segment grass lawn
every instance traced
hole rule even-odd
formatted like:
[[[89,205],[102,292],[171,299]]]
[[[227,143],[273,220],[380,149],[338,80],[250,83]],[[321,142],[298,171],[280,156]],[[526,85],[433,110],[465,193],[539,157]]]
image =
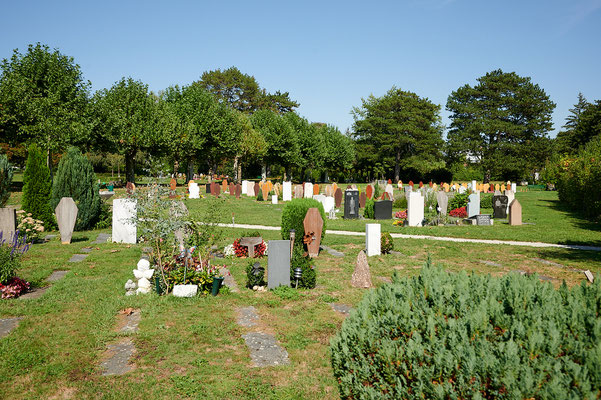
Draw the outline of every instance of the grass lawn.
[[[247,259],[216,259],[215,263],[226,263],[239,287],[241,292],[188,299],[152,295],[125,297],[123,286],[139,259],[142,245],[90,244],[100,232],[108,231],[75,232],[72,245],[61,245],[58,239],[35,245],[23,258],[23,267],[19,275],[40,288],[53,270],[68,270],[66,277],[56,283],[39,299],[0,300],[0,318],[23,316],[18,328],[0,340],[0,382],[3,398],[34,398],[153,399],[194,398],[338,399],[338,389],[329,362],[329,340],[340,328],[345,316],[331,309],[332,302],[355,306],[367,290],[350,287],[350,282],[357,254],[364,246],[364,238],[327,235],[324,244],[343,252],[344,258],[336,258],[323,251],[315,261],[317,272],[317,288],[281,297],[276,292],[255,292],[244,288]],[[499,275],[517,270],[538,273],[556,287],[564,280],[570,285],[582,284],[585,275],[571,269],[589,269],[596,274],[601,272],[601,254],[596,252],[402,239],[394,239],[396,254],[371,257],[369,261],[374,286],[383,286],[394,272],[406,277],[417,274],[428,256],[451,271],[464,270]],[[524,207],[524,220],[535,224],[514,228],[501,223],[490,227],[398,228],[382,221],[383,230],[406,233],[518,240],[537,240],[558,243],[568,241],[599,246],[599,227],[568,212],[558,205],[555,192],[525,192],[517,194]],[[290,365],[264,368],[253,367],[242,335],[254,329],[273,334],[289,354]],[[283,205],[260,204],[248,198],[237,200],[225,198],[227,210],[222,222],[230,222],[232,212],[237,223],[279,225]],[[101,376],[99,366],[107,345],[123,336],[131,336],[136,348],[134,359],[136,370],[121,376]],[[128,307],[139,308],[142,316],[138,334],[117,333],[115,329],[119,311]],[[237,324],[237,308],[251,305],[258,310],[260,320],[258,328],[243,328]],[[365,221],[347,221],[340,219],[328,222],[328,229],[364,230]],[[86,246],[94,247],[88,258],[78,264],[66,261]],[[186,200],[191,213],[202,216],[205,200]],[[228,244],[241,234],[241,230],[227,228],[221,246]],[[262,231],[264,239],[280,239],[278,231]],[[11,204],[19,205],[19,194],[12,194]]]

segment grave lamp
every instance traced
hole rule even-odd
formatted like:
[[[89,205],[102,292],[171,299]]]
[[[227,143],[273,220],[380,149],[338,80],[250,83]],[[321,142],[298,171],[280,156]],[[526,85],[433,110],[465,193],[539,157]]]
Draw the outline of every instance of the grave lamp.
[[[295,237],[295,229],[291,229],[290,232],[290,256],[292,257],[294,245]]]
[[[298,281],[302,276],[302,269],[299,267],[298,267],[294,269],[294,276],[296,280],[296,284],[295,288],[298,288]]]

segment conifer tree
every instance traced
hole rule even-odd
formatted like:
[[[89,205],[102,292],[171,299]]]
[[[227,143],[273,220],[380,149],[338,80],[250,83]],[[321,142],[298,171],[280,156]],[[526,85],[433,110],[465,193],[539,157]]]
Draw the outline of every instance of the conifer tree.
[[[46,229],[48,229],[56,226],[54,216],[50,204],[50,198],[52,185],[50,171],[46,164],[46,159],[37,146],[34,144],[29,147],[28,156],[23,178],[23,193],[22,206],[25,211],[32,214],[32,218],[42,220]]]
[[[101,205],[99,194],[99,189],[91,163],[77,148],[71,147],[63,157],[60,162],[53,182],[51,204],[52,208],[56,208],[62,197],[71,197],[77,205],[78,211],[75,230],[85,230],[93,227],[100,213]]]
[[[13,176],[12,166],[5,155],[0,155],[0,207],[4,207],[10,196],[10,187],[12,182]]]

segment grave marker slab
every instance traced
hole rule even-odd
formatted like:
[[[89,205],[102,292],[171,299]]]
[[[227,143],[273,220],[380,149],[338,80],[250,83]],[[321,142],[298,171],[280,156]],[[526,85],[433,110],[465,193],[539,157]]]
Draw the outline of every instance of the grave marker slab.
[[[63,197],[55,208],[55,212],[61,236],[61,244],[70,244],[78,213],[78,209],[74,201],[71,197]]]
[[[326,213],[330,213],[330,211],[334,209],[335,205],[335,201],[334,197],[328,196],[322,201],[322,203],[324,208],[324,212]]]
[[[422,226],[424,217],[424,203],[425,199],[420,192],[410,192],[408,198],[408,203],[407,218],[408,226],[413,226],[417,227]]]
[[[507,218],[508,197],[503,195],[497,195],[493,197],[493,218],[497,219],[503,219]]]
[[[312,234],[312,241],[307,244],[308,253],[311,258],[319,256],[319,251],[322,231],[323,227],[323,220],[318,209],[313,207],[314,208],[309,208],[304,219],[303,223],[305,235]],[[271,248],[270,251],[271,254]]]
[[[0,232],[2,232],[2,238],[8,242],[10,241],[13,236],[17,226],[16,211],[14,208],[0,208]]]
[[[247,247],[248,251],[248,257],[253,259],[254,255],[254,247],[259,244],[261,244],[263,241],[262,237],[242,237],[240,241],[240,245],[243,246]]]
[[[437,199],[438,207],[440,214],[441,215],[443,216],[447,215],[448,205],[448,196],[443,192],[439,191],[436,193]]]
[[[246,193],[248,197],[255,197],[255,185],[253,182],[249,181],[247,183],[247,191]]]
[[[302,185],[296,185],[295,188],[294,193],[295,199],[298,199],[303,198],[304,190]]]
[[[345,195],[344,218],[346,219],[355,219],[359,218],[359,195],[358,190],[348,189],[345,191]]]
[[[367,197],[365,192],[362,192],[359,197],[359,200],[360,208],[365,208],[366,202]]]
[[[189,198],[192,199],[199,199],[200,197],[200,189],[197,183],[194,182],[189,185]]]
[[[367,185],[365,193],[366,193],[367,198],[372,199],[373,197],[374,189],[372,185],[370,184],[368,185]]]
[[[469,218],[473,217],[479,214],[480,214],[480,195],[476,193],[474,193],[469,195],[468,202],[466,209]]]
[[[236,199],[239,199],[241,197],[242,191],[243,186],[239,184],[238,183],[235,187],[235,193]]]
[[[354,271],[352,275],[351,284],[353,287],[362,288],[368,288],[372,286],[370,270],[365,252],[361,250],[358,255]]]
[[[374,203],[374,219],[381,220],[392,219],[392,210],[393,202],[390,200],[381,200]]]
[[[339,188],[338,187],[335,191],[335,196],[334,194],[335,202],[335,206],[336,208],[340,208],[342,203],[342,196],[343,198],[342,190]]]
[[[128,199],[114,199],[113,203],[112,230],[112,242],[135,244],[137,240],[137,228],[135,220],[133,220],[137,214],[136,207],[137,203],[136,200]]]
[[[268,267],[268,288],[271,289],[281,286],[290,286],[290,240],[269,240]]]
[[[522,207],[518,200],[514,199],[509,206],[509,225],[516,226],[522,225]]]
[[[309,182],[306,182],[304,185],[304,197],[307,198],[312,198],[313,194],[313,184]]]
[[[381,224],[366,224],[366,252],[368,257],[373,256],[381,255]]]
[[[248,181],[247,180],[243,180],[241,184],[242,191],[241,194],[247,194]]]
[[[283,190],[282,197],[283,201],[290,201],[292,197],[292,184],[290,181],[286,182],[287,181],[283,182]]]

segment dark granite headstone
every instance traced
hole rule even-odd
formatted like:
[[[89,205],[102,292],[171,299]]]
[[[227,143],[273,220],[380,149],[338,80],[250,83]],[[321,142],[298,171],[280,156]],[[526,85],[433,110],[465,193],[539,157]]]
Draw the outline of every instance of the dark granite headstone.
[[[498,219],[496,218],[503,219],[507,218],[508,197],[504,195],[497,196],[493,196],[493,218]]]
[[[206,192],[206,194],[210,194],[211,192],[211,186],[213,186],[209,183],[208,182],[205,186]]]
[[[358,190],[347,189],[345,192],[344,219],[355,219],[359,217],[359,194]]]
[[[377,220],[392,219],[392,208],[393,202],[390,200],[382,200],[374,202],[374,218]]]

